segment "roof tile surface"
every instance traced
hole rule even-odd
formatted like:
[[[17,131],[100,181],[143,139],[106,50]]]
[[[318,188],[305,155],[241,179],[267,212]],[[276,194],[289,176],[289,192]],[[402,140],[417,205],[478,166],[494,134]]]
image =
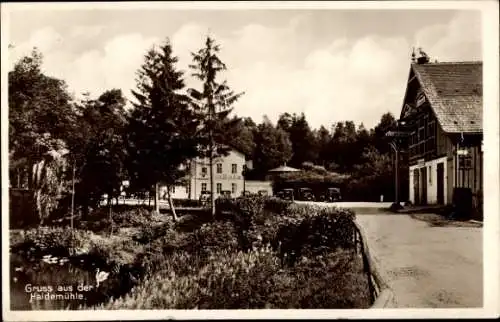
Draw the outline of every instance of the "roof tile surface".
[[[412,68],[420,83],[440,124],[445,132],[454,133],[466,132],[471,133],[478,133],[482,132],[482,103],[482,62],[453,62],[449,63],[440,63],[412,64]]]

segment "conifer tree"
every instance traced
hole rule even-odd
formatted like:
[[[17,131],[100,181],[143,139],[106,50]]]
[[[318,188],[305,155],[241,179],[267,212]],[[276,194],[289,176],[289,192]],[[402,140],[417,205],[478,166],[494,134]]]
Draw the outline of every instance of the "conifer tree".
[[[228,69],[219,57],[220,47],[209,35],[206,39],[204,47],[192,54],[193,62],[189,67],[193,70],[192,75],[202,83],[202,90],[190,89],[188,90],[195,108],[199,117],[202,121],[199,129],[200,131],[199,140],[200,156],[209,160],[211,207],[212,216],[215,216],[214,183],[213,172],[213,162],[216,157],[227,154],[229,150],[227,146],[228,140],[225,134],[228,129],[234,126],[237,119],[230,120],[228,116],[233,111],[233,105],[243,94],[232,91],[225,80],[221,82],[218,79],[219,74]]]
[[[196,133],[198,126],[197,119],[189,104],[189,97],[183,93],[184,87],[183,73],[176,69],[177,57],[173,56],[171,44],[168,39],[160,48],[153,48],[146,54],[144,63],[138,72],[137,89],[132,92],[136,99],[135,108],[131,115],[129,135],[130,166],[133,184],[149,191],[153,190],[155,197],[155,210],[159,213],[159,184],[166,184],[170,209],[174,220],[177,218],[171,195],[172,188],[177,184],[184,183],[187,170],[186,163],[197,155]]]

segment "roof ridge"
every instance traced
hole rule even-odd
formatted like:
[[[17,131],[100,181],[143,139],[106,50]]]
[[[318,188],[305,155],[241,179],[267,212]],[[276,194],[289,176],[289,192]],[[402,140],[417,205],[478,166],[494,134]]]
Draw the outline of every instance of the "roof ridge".
[[[416,63],[412,63],[412,65],[424,66],[429,65],[457,65],[476,64],[481,64],[484,62],[479,60],[478,60],[476,61],[454,61],[436,62],[431,62],[431,61],[427,63],[421,64]]]

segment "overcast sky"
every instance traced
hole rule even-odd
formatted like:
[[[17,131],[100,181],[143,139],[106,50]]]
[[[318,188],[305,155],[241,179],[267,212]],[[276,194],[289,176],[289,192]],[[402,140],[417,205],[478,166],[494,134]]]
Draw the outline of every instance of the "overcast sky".
[[[12,12],[9,17],[10,22],[9,43],[15,46],[9,52],[9,61],[11,65],[36,45],[44,55],[44,71],[48,74],[65,80],[74,95],[89,91],[94,97],[107,89],[120,88],[130,98],[130,91],[135,85],[135,74],[147,49],[169,37],[172,43],[174,52],[180,59],[178,68],[187,71],[191,53],[203,45],[203,39],[209,31],[222,46],[221,58],[227,63],[228,71],[223,75],[235,91],[245,91],[244,95],[234,108],[238,116],[249,116],[259,123],[265,113],[272,121],[276,121],[279,114],[286,112],[304,113],[313,129],[325,124],[328,129],[336,121],[351,120],[372,128],[383,113],[389,111],[397,115],[400,111],[409,70],[411,48],[421,46],[434,60],[443,61],[481,60],[481,14],[476,11],[427,10],[227,10],[81,10],[61,11],[33,10]]]

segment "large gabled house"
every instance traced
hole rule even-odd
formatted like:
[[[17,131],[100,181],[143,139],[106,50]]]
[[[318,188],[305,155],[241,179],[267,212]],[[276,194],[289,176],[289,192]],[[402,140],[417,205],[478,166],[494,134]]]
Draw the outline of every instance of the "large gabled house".
[[[482,62],[448,62],[432,63],[427,60],[411,63],[408,81],[399,123],[404,125],[407,133],[406,146],[409,175],[409,199],[415,205],[430,204],[455,204],[469,201],[477,206],[482,202],[483,153],[482,148],[483,133],[482,110]]]
[[[226,155],[216,157],[213,161],[214,191],[214,196],[219,197],[223,191],[230,191],[232,196],[239,196],[246,190],[264,189],[269,190],[268,183],[257,184],[258,182],[245,180],[244,171],[245,168],[252,169],[252,161],[248,159],[244,153],[232,147],[227,147],[230,149]],[[188,162],[188,172],[185,184],[172,187],[172,197],[182,199],[199,199],[201,194],[210,190],[210,166],[208,158],[194,158]],[[165,199],[167,186],[160,186],[160,198]],[[262,184],[265,188],[261,188]]]

